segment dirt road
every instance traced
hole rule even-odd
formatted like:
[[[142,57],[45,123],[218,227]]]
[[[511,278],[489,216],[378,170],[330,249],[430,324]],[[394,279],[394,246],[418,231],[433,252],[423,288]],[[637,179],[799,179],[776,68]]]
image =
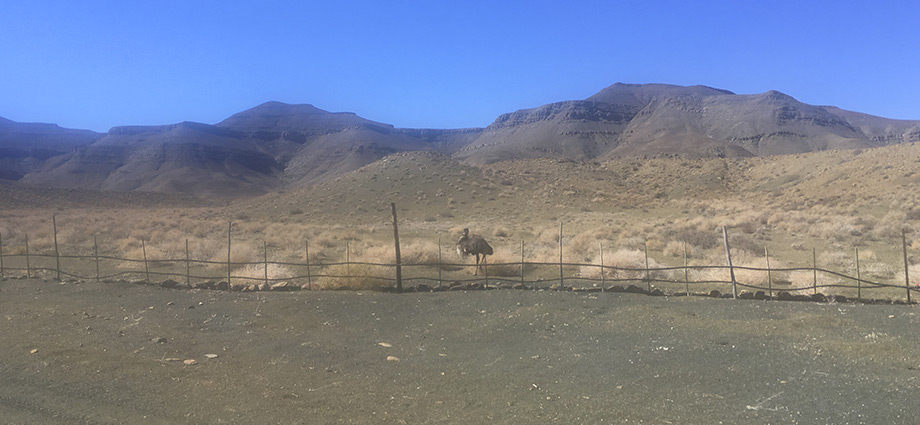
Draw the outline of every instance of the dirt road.
[[[401,294],[342,292],[243,293],[199,290],[175,290],[126,284],[61,283],[30,280],[0,281],[0,424],[282,423],[327,424],[495,423],[499,424],[594,423],[762,423],[905,424],[920,421],[917,391],[920,387],[920,320],[915,306],[831,304],[725,300],[691,297],[652,297],[631,294],[512,291],[508,290]]]

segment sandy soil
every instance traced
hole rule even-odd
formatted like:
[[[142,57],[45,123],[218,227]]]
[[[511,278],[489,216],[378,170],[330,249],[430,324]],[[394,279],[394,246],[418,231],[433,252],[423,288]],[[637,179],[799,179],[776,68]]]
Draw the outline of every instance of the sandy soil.
[[[460,423],[535,424],[558,423],[789,423],[880,424],[917,423],[920,406],[914,399],[920,373],[920,320],[916,306],[831,304],[710,299],[695,297],[653,297],[621,293],[584,293],[505,290],[401,294],[342,292],[248,293],[167,289],[126,284],[61,283],[30,280],[0,281],[0,424],[282,423],[329,424],[372,423]]]

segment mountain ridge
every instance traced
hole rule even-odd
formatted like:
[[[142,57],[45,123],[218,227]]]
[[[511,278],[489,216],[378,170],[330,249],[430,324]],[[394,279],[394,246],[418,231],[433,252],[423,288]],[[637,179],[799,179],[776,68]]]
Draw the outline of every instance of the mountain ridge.
[[[105,134],[79,130],[63,129],[53,124],[19,123],[0,118],[0,177],[43,187],[98,190],[180,192],[204,197],[256,195],[286,187],[304,187],[335,178],[392,154],[409,151],[433,151],[473,165],[528,158],[552,158],[587,161],[626,157],[749,157],[854,148],[867,148],[920,141],[920,121],[894,120],[828,106],[808,105],[776,90],[747,95],[701,85],[635,84],[615,83],[582,100],[568,100],[505,113],[483,128],[455,129],[405,129],[367,119],[350,112],[329,112],[308,104],[291,104],[269,101],[230,116],[215,124],[186,122],[157,126],[115,126]]]

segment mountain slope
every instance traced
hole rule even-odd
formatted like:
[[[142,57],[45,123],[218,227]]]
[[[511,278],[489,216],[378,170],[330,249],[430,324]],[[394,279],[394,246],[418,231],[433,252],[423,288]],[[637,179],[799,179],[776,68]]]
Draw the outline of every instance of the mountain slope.
[[[76,188],[121,191],[179,192],[209,196],[213,195],[224,196],[260,193],[277,186],[276,177],[282,167],[270,156],[260,151],[241,133],[205,124],[187,122],[173,125],[142,127],[116,127],[97,142],[69,154],[53,158],[39,169],[22,179],[23,183],[58,188]]]
[[[17,180],[37,168],[48,158],[70,152],[78,148],[89,144],[101,138],[102,134],[86,130],[65,129],[53,124],[35,123],[19,123],[0,117],[0,179]]]
[[[808,105],[775,91],[754,95],[737,95],[731,92],[703,86],[684,87],[659,84],[634,85],[617,83],[582,101],[561,102],[502,115],[486,129],[479,138],[457,153],[457,157],[473,163],[486,163],[516,158],[555,157],[579,160],[636,156],[743,157],[808,152],[831,149],[876,147],[892,143],[920,141],[920,121],[899,121],[841,110],[837,108]]]

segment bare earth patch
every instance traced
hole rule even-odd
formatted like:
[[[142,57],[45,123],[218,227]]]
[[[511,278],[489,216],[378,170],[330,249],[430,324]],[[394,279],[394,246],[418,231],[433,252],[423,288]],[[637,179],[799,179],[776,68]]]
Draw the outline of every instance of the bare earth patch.
[[[501,424],[598,423],[914,423],[920,408],[911,396],[920,375],[920,319],[915,306],[793,303],[605,293],[490,291],[395,294],[332,291],[244,293],[222,291],[174,290],[125,284],[63,284],[32,280],[0,281],[0,417],[3,423],[89,424],[94,423],[497,423]]]

